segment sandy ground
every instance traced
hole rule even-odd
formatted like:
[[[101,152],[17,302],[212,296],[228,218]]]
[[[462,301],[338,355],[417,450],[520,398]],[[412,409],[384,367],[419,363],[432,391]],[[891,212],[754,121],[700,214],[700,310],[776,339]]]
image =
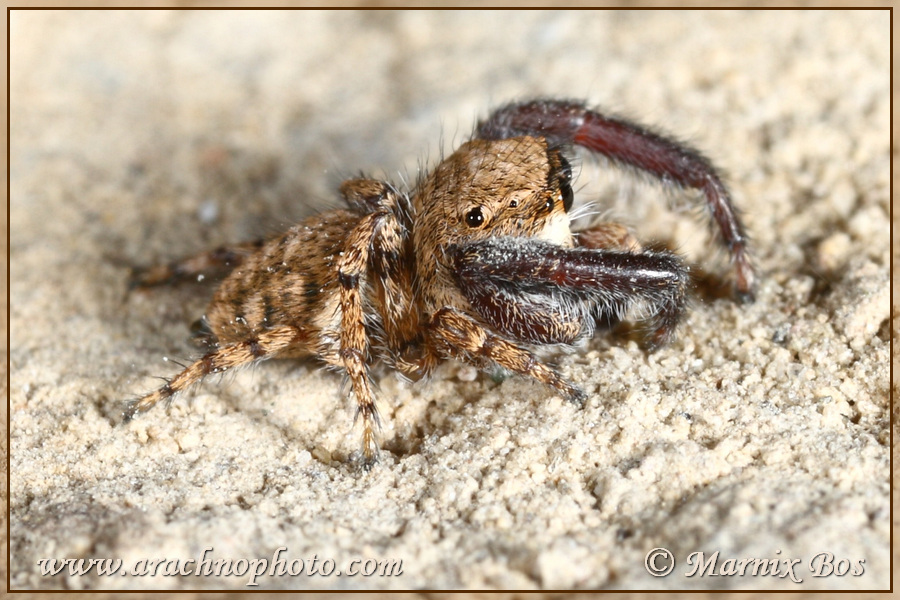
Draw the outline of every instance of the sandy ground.
[[[466,13],[16,12],[11,17],[11,265],[10,428],[11,586],[18,589],[446,589],[883,589],[889,586],[889,190],[889,14],[885,12]],[[195,354],[187,327],[203,311],[212,289],[198,284],[128,294],[129,267],[169,259],[277,230],[305,214],[335,204],[337,183],[361,170],[402,183],[458,144],[492,105],[533,94],[583,98],[677,133],[705,150],[726,172],[754,239],[762,279],[756,303],[742,307],[700,285],[677,341],[651,356],[621,334],[599,336],[556,361],[590,396],[580,411],[545,387],[516,376],[500,380],[448,362],[426,384],[406,385],[389,372],[376,373],[384,422],[382,463],[366,475],[351,462],[360,435],[338,375],[320,371],[313,362],[274,361],[213,381],[127,425],[120,425],[123,402],[153,388]],[[661,192],[587,159],[580,168],[579,197],[634,227],[641,238],[669,244],[713,276],[727,271],[689,210],[670,210]],[[285,560],[306,559],[303,576],[262,576],[248,588],[249,576],[167,576],[174,562],[202,559],[270,559],[281,546]],[[165,557],[159,576],[42,576],[41,558],[121,558],[124,571]],[[688,576],[690,553],[718,553],[717,573],[748,557],[798,561],[794,576]],[[402,561],[402,575],[390,577],[307,576],[312,558],[344,571],[354,559]],[[648,575],[644,559],[652,548],[668,548],[678,564],[667,578]],[[860,575],[814,577],[809,565],[822,551]]]

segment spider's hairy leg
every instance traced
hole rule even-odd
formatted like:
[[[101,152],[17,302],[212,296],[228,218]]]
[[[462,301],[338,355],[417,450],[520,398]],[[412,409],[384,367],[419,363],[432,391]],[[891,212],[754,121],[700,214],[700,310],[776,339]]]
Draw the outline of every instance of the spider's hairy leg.
[[[392,186],[386,182],[362,177],[346,180],[340,185],[340,193],[351,208],[365,214],[393,206],[394,190]]]
[[[260,332],[252,338],[229,344],[208,353],[190,365],[160,388],[129,404],[124,413],[124,420],[129,421],[139,413],[145,412],[161,401],[167,400],[179,392],[198,382],[211,373],[221,373],[233,368],[272,357],[296,342],[303,340],[302,332],[293,327],[283,326]]]
[[[131,289],[153,287],[196,278],[200,276],[223,275],[243,262],[246,257],[260,249],[264,244],[266,240],[260,239],[253,241],[219,247],[211,251],[205,252],[168,263],[155,265],[147,267],[135,268],[132,273],[129,285]]]
[[[623,119],[606,116],[576,101],[534,100],[505,106],[494,112],[487,120],[480,122],[476,131],[476,137],[493,140],[529,135],[545,137],[551,144],[575,144],[607,157],[615,163],[636,169],[668,183],[701,191],[717,229],[718,237],[730,252],[736,275],[736,293],[742,301],[752,300],[757,278],[750,257],[748,236],[726,186],[712,163],[698,151],[672,138]]]
[[[367,361],[369,344],[365,327],[365,318],[360,290],[360,280],[365,275],[372,241],[386,212],[373,212],[362,218],[346,239],[343,252],[338,263],[338,279],[340,290],[341,324],[339,358],[349,376],[353,392],[357,402],[357,415],[363,418],[363,466],[367,471],[378,461],[378,445],[375,435],[375,429],[379,423],[372,385],[369,379]]]
[[[345,181],[340,188],[342,195],[351,207],[365,214],[378,213],[378,231],[372,235],[370,241],[369,266],[377,307],[381,315],[388,347],[395,348],[410,337],[409,330],[418,332],[417,314],[413,307],[412,259],[407,251],[409,236],[409,226],[403,222],[404,208],[402,204],[404,197],[389,183],[377,180],[360,178]]]
[[[643,251],[643,246],[634,236],[628,227],[618,223],[607,222],[596,224],[590,228],[577,232],[574,236],[576,246],[589,249],[608,250],[617,250],[636,253]],[[621,322],[621,315],[612,307],[600,308],[594,316],[594,323],[602,329],[609,330]]]
[[[642,246],[627,227],[621,224],[610,222],[596,224],[589,229],[578,231],[574,236],[577,246],[593,249],[600,249],[619,250],[633,252],[638,252],[642,251]]]
[[[380,314],[384,331],[384,345],[391,350],[385,360],[410,380],[419,380],[431,373],[440,361],[440,357],[426,351],[421,343],[422,327],[415,305],[415,290],[413,281],[414,255],[410,246],[410,208],[404,204],[409,199],[387,182],[361,177],[345,181],[340,188],[341,194],[349,205],[362,214],[381,213],[377,234],[372,238],[369,256],[370,281],[373,286],[375,304]]]
[[[558,313],[564,316],[582,314],[597,316],[602,313],[621,315],[635,302],[643,303],[650,311],[650,330],[645,343],[651,350],[659,347],[671,337],[683,315],[689,278],[688,269],[677,256],[663,252],[630,252],[561,247],[538,240],[514,238],[492,238],[448,248],[454,264],[454,275],[462,292],[485,319],[499,330],[520,339],[544,343],[567,341],[563,339],[531,340],[529,336],[546,326],[536,316]],[[532,310],[522,310],[521,305],[530,305]]]
[[[453,307],[444,307],[435,313],[430,326],[430,331],[443,345],[443,349],[452,356],[480,366],[485,359],[518,373],[529,376],[556,389],[563,394],[566,399],[580,406],[586,397],[584,392],[561,376],[557,371],[542,363],[529,351],[503,339],[488,331],[464,314]]]

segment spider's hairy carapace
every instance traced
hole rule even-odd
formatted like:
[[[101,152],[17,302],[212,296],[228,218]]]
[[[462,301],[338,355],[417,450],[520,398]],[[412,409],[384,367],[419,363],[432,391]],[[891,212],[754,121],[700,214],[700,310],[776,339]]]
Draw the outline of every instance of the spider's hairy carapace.
[[[348,207],[311,217],[279,236],[224,248],[137,273],[133,284],[141,288],[193,277],[219,267],[228,272],[194,331],[210,350],[159,389],[129,404],[125,412],[126,421],[207,376],[266,358],[311,356],[347,374],[363,425],[362,460],[367,469],[378,459],[377,413],[369,369],[379,359],[412,380],[426,376],[444,359],[453,358],[481,367],[497,365],[545,383],[573,402],[582,403],[585,393],[533,354],[534,346],[568,344],[592,334],[596,323],[623,317],[631,306],[640,305],[651,350],[669,340],[683,315],[690,275],[681,258],[669,252],[643,250],[622,225],[604,222],[579,233],[571,232],[572,170],[565,154],[576,145],[676,186],[700,190],[718,240],[732,256],[737,298],[751,300],[755,283],[745,230],[721,178],[708,158],[669,137],[624,120],[605,116],[580,102],[545,99],[506,105],[478,124],[473,138],[447,157],[406,194],[387,182],[361,178],[347,180],[340,188]]]

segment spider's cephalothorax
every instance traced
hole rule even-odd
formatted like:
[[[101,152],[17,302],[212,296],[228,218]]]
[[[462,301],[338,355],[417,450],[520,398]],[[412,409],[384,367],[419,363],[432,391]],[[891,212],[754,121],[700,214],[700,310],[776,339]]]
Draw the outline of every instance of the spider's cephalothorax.
[[[573,200],[571,168],[564,154],[575,144],[672,184],[701,190],[720,241],[730,253],[734,267],[736,294],[743,300],[751,299],[755,282],[743,227],[720,177],[706,157],[672,139],[623,120],[607,117],[578,102],[540,100],[504,106],[479,125],[472,139],[443,161],[407,195],[385,182],[361,178],[347,181],[340,188],[349,208],[320,214],[273,238],[229,247],[137,273],[134,284],[140,288],[195,276],[215,268],[230,269],[195,331],[209,345],[209,352],[157,390],[131,403],[124,414],[129,419],[208,375],[267,358],[312,356],[347,373],[363,424],[363,460],[367,469],[377,458],[376,428],[378,421],[368,367],[379,359],[413,380],[428,375],[442,359],[454,358],[479,366],[498,365],[550,385],[568,399],[580,403],[585,394],[536,357],[528,347],[570,343],[593,332],[596,322],[619,318],[637,303],[647,323],[647,345],[653,349],[671,337],[683,313],[689,279],[687,267],[674,253],[643,251],[622,226],[608,222],[579,233],[569,231],[569,213]]]

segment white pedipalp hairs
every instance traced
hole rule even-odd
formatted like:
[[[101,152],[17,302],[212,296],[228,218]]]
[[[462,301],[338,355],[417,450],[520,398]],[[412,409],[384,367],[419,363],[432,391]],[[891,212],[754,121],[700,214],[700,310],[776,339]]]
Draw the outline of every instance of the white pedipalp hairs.
[[[588,202],[577,204],[568,214],[570,224],[574,224],[576,221],[597,215],[601,215],[607,212],[606,210],[595,210],[599,203],[595,201],[588,201]]]
[[[634,234],[633,228],[628,225],[623,223],[623,220],[615,216],[616,211],[608,206],[601,206],[601,201],[591,201],[577,207],[570,214],[574,215],[571,219],[571,226],[574,235],[589,230],[599,225],[614,223],[625,227],[628,232]],[[575,224],[576,220],[581,222]]]
[[[614,206],[622,203],[624,199],[631,197],[632,193],[621,196],[621,185],[615,185],[619,197],[611,202],[609,197],[604,192],[606,187],[611,187],[610,183],[597,178],[583,179],[582,175],[586,169],[585,165],[590,163],[592,168],[596,168],[593,154],[587,153],[593,159],[589,161],[584,160],[584,152],[578,152],[566,156],[572,168],[573,192],[576,197],[572,209],[568,212],[573,233],[587,229],[599,224],[610,222],[622,223],[626,220],[616,215],[617,211]],[[582,199],[584,195],[589,195],[589,199]],[[603,189],[596,189],[601,185]]]

